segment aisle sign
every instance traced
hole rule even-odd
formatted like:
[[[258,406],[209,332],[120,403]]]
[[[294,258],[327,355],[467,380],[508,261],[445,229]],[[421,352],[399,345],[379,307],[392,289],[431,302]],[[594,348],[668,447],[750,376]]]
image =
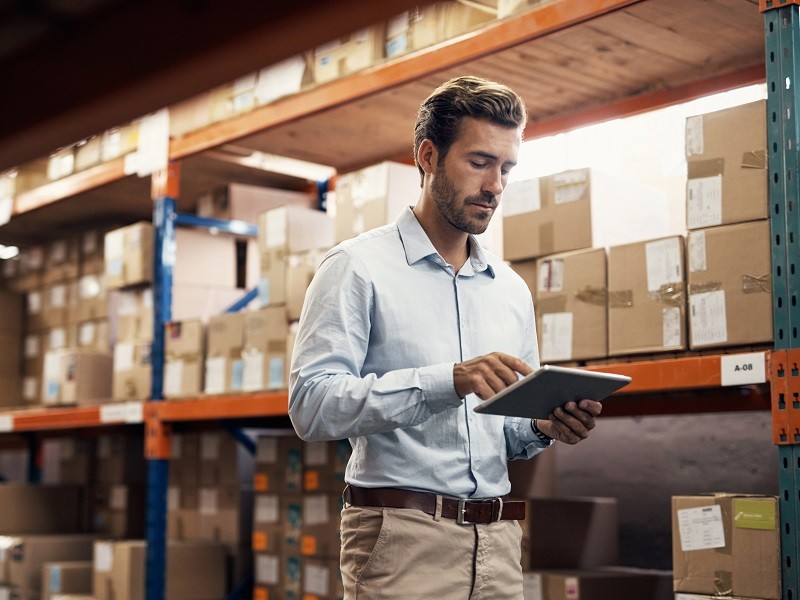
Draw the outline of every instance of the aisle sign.
[[[14,430],[13,417],[9,415],[0,415],[0,432],[10,432]]]
[[[720,357],[721,379],[721,386],[727,386],[766,383],[766,356],[764,352],[756,352],[754,353],[748,353],[728,355],[724,355]]]

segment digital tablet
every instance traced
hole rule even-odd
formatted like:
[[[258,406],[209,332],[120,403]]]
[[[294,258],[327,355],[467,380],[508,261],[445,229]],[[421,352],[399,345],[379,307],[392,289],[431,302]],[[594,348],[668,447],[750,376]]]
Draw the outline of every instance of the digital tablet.
[[[545,365],[511,385],[475,407],[474,411],[478,413],[518,417],[547,419],[549,414],[557,407],[562,406],[568,402],[586,399],[600,401],[628,384],[632,380],[629,376],[549,365]]]

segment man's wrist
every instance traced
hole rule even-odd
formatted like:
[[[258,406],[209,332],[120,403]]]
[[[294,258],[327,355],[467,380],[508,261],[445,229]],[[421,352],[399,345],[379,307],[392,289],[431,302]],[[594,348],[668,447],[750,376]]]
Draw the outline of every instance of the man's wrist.
[[[533,432],[541,442],[550,445],[555,439],[544,433],[538,428],[537,423],[537,419],[533,418],[535,419],[531,419],[531,425]]]

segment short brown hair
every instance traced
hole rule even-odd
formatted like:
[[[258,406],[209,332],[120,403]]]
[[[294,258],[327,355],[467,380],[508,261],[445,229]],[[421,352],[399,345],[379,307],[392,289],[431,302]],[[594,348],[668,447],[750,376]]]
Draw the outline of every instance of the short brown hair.
[[[463,76],[449,80],[432,92],[419,108],[415,125],[414,151],[415,163],[420,144],[426,139],[430,139],[440,152],[439,163],[443,161],[459,133],[460,123],[464,117],[486,119],[503,126],[519,128],[524,128],[527,120],[526,107],[521,97],[509,87],[499,83],[475,76]],[[421,177],[425,177],[422,168],[417,164]]]

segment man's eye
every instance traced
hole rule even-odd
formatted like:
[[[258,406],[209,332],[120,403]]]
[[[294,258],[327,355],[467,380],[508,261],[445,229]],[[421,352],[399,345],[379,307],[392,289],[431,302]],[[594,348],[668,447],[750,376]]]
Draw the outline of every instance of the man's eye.
[[[471,161],[472,166],[476,168],[483,168],[487,166],[487,164],[485,163],[473,161]]]

